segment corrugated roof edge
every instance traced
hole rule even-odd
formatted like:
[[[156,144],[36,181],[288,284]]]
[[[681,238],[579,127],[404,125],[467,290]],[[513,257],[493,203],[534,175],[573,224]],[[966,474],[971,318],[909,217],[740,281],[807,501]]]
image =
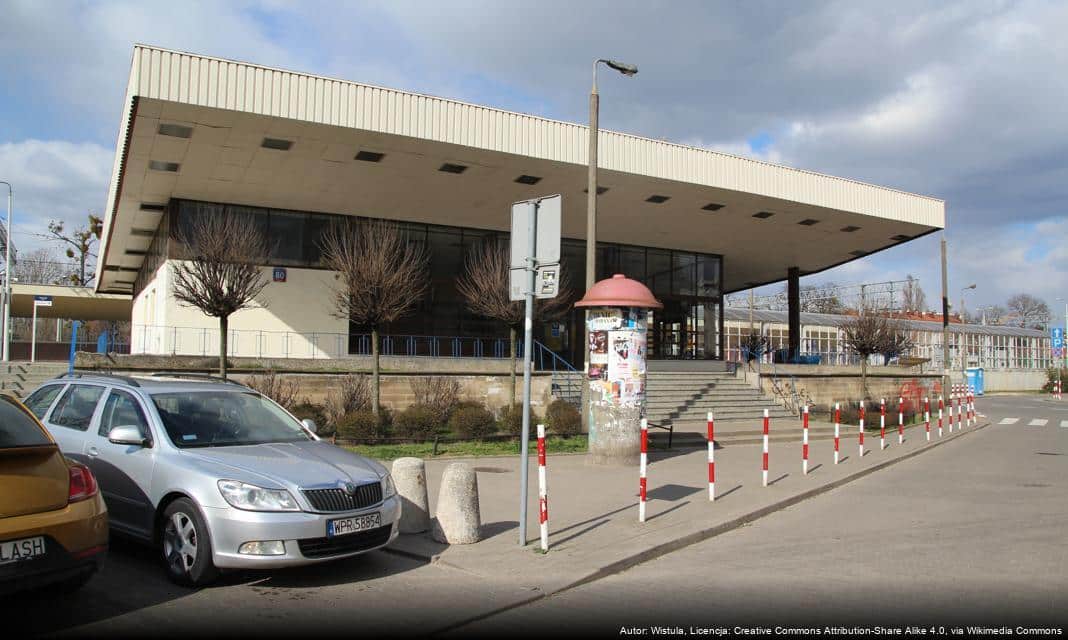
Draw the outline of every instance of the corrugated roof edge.
[[[291,70],[238,60],[173,49],[135,42],[134,47],[181,55],[191,56],[223,62],[330,81],[363,86],[380,90],[398,92],[475,108],[486,109],[556,124],[588,129],[586,125],[485,105],[481,105],[452,98],[388,87],[328,76],[317,75],[307,72]],[[646,142],[666,145],[746,161],[834,180],[838,180],[877,189],[945,204],[945,200],[939,198],[834,175],[783,165],[739,155],[690,145],[605,129],[600,129],[599,133],[616,135]]]

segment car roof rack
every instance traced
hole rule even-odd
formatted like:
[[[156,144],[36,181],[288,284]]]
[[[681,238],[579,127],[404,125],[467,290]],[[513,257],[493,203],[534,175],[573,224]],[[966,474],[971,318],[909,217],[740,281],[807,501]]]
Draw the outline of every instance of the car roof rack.
[[[210,374],[182,372],[152,372],[149,377],[172,378],[185,378],[208,382],[212,382],[222,384],[229,384],[248,388],[247,386],[235,381]]]
[[[54,377],[53,380],[64,379],[82,379],[99,378],[117,380],[134,387],[141,387],[140,383],[135,379],[131,377],[105,372],[65,372]]]

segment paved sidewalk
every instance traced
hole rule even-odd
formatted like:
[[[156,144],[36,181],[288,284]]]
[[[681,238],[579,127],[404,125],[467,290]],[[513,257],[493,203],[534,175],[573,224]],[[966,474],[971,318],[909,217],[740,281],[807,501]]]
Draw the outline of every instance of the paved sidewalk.
[[[834,466],[832,440],[818,440],[810,445],[809,476],[801,475],[801,425],[788,425],[796,431],[795,442],[771,442],[769,487],[762,487],[761,445],[727,444],[716,449],[717,500],[710,504],[708,497],[706,449],[684,448],[651,451],[648,475],[647,521],[639,524],[637,504],[638,468],[595,467],[587,465],[585,455],[548,455],[550,552],[539,553],[536,457],[530,458],[527,547],[518,545],[518,503],[519,481],[516,457],[465,460],[478,470],[480,505],[485,539],[477,544],[448,546],[434,542],[428,534],[401,536],[391,548],[392,552],[426,560],[461,571],[498,586],[514,586],[521,595],[512,602],[471,616],[475,619],[621,571],[629,567],[727,531],[899,461],[944,445],[989,425],[984,421],[939,439],[933,426],[931,443],[925,441],[923,425],[906,429],[905,443],[898,446],[896,427],[887,430],[887,448],[880,451],[878,434],[866,433],[864,458],[858,456],[856,426],[842,427],[841,464]],[[431,510],[435,508],[443,467],[456,460],[434,460],[427,463]]]

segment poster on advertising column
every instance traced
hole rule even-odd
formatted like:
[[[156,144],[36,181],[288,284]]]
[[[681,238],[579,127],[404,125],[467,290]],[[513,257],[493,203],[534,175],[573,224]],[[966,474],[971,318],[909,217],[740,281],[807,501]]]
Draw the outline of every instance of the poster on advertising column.
[[[629,330],[608,331],[608,359],[607,376],[612,398],[622,404],[633,404],[639,402],[643,396],[645,368],[645,336],[643,331]]]

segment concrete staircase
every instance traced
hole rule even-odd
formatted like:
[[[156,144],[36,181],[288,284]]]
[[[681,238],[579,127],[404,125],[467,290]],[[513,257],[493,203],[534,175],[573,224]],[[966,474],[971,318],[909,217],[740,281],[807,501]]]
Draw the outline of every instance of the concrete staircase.
[[[12,362],[0,365],[0,392],[10,393],[21,399],[28,395],[42,383],[68,371],[68,364],[60,362]]]
[[[790,418],[794,416],[788,412],[775,400],[766,396],[728,372],[680,372],[650,371],[647,378],[646,415],[650,422],[656,424],[671,424],[705,422],[707,411],[714,411],[716,420],[725,422],[744,421],[756,424],[762,419],[764,408],[768,409],[772,418]]]

